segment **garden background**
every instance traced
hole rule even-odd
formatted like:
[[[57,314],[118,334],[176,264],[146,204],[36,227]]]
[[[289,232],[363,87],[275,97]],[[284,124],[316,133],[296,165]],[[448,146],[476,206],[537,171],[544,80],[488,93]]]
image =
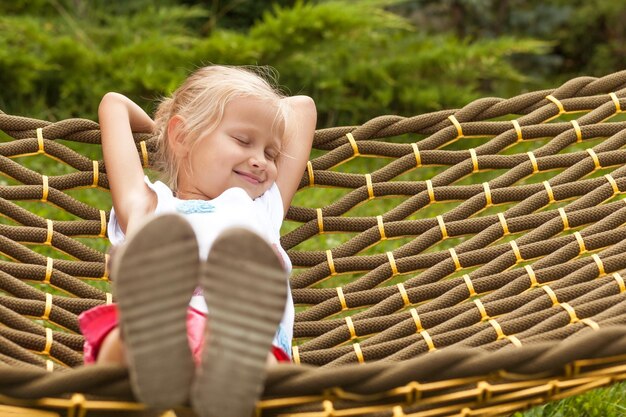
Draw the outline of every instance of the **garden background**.
[[[477,98],[489,96],[508,97],[540,89],[555,87],[575,76],[601,76],[626,68],[626,3],[612,0],[416,0],[412,1],[370,0],[339,1],[169,0],[18,0],[0,3],[0,109],[6,113],[55,121],[72,117],[96,119],[99,100],[106,91],[118,91],[130,96],[151,114],[161,96],[171,93],[193,69],[209,63],[270,65],[277,70],[278,80],[288,94],[308,94],[316,100],[319,115],[318,128],[361,124],[376,116],[387,114],[410,116],[443,109],[459,108]],[[527,411],[523,416],[626,416],[625,384]]]

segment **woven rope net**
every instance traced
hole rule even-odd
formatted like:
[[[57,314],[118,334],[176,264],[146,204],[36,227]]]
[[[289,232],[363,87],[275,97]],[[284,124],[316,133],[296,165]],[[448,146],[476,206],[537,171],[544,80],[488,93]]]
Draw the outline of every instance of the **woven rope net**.
[[[578,77],[555,89],[527,93],[510,99],[484,98],[463,107],[410,117],[380,116],[362,125],[317,130],[311,159],[287,216],[282,241],[295,267],[290,283],[297,308],[293,364],[270,368],[264,396],[258,403],[258,415],[344,416],[355,415],[381,416],[498,415],[626,379],[626,149],[626,74],[625,70],[602,78]],[[90,307],[112,302],[106,267],[106,224],[110,202],[105,166],[101,159],[98,124],[77,118],[54,123],[1,113],[0,122],[0,382],[0,408],[50,415],[118,414],[141,413],[145,406],[134,402],[125,368],[82,365],[82,340],[76,316]],[[137,155],[148,168],[155,143],[151,135],[136,135]]]

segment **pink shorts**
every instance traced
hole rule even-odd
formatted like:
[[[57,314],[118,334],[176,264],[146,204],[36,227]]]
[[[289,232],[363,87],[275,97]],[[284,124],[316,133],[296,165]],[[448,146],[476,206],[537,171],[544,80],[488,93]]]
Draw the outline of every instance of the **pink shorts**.
[[[109,304],[96,307],[81,313],[78,318],[81,331],[85,338],[84,349],[84,364],[90,364],[95,363],[101,346],[105,338],[112,330],[118,326],[118,312],[116,304]],[[189,345],[192,352],[195,363],[198,364],[201,362],[201,354],[204,342],[204,331],[207,319],[207,315],[189,306],[187,313],[187,332]],[[276,346],[272,346],[272,353],[279,362],[290,362],[290,358],[288,354]]]

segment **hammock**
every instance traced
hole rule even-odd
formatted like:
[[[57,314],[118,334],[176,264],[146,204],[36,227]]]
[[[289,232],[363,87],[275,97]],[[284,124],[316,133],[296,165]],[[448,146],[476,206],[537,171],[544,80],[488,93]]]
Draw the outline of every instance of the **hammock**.
[[[501,415],[626,379],[626,149],[626,117],[620,114],[626,106],[626,70],[602,78],[578,77],[555,89],[527,93],[510,99],[483,98],[456,110],[444,110],[412,117],[382,116],[358,125],[317,130],[312,155],[287,218],[282,242],[296,268],[290,281],[297,310],[293,355],[295,364],[272,367],[256,415],[337,416],[380,416]],[[0,410],[27,415],[140,415],[145,407],[133,399],[126,369],[114,366],[82,366],[82,339],[76,316],[86,309],[113,301],[105,268],[106,230],[110,200],[105,168],[100,157],[98,124],[77,118],[54,123],[0,113],[0,227]],[[150,135],[136,135],[137,153],[147,168],[156,142]]]

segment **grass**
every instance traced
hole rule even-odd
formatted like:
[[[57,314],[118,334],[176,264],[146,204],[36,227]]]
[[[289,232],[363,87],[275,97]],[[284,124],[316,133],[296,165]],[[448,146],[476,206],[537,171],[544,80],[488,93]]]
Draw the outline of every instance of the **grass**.
[[[573,397],[539,406],[523,412],[514,413],[514,417],[606,416],[626,416],[626,382],[606,388],[598,389]],[[295,206],[316,208],[323,207],[339,199],[350,191],[345,189],[312,187],[301,190],[293,200]],[[51,176],[74,172],[73,168],[57,163],[42,155],[14,158],[15,161],[35,171]],[[349,210],[346,216],[368,216],[383,215],[406,198],[376,198]],[[297,246],[295,250],[315,250],[333,248],[348,241],[354,234],[343,233],[339,234],[329,233],[315,236]],[[58,220],[69,220],[75,217],[51,204],[34,201],[20,201],[15,203],[43,217]],[[362,158],[354,159],[334,169],[344,172],[370,173],[384,166],[389,161],[384,158]],[[67,192],[72,196],[100,209],[107,210],[111,207],[110,194],[99,190],[87,189]],[[462,202],[438,202],[422,208],[411,215],[407,219],[430,218],[445,213]],[[448,167],[420,167],[395,179],[397,180],[420,179],[431,178]],[[393,250],[408,242],[409,238],[383,241],[363,251],[360,255],[365,255]],[[507,154],[522,153],[535,149],[547,143],[548,139],[539,139],[520,143],[503,152]],[[454,183],[460,185],[485,182],[497,176],[502,172],[493,171],[474,174]],[[66,145],[93,159],[101,159],[99,147],[62,141]],[[344,284],[360,276],[360,273],[333,278],[319,283],[318,287],[333,287]],[[466,149],[480,145],[487,138],[468,138],[450,145],[445,149]],[[104,252],[109,244],[103,239],[79,238],[82,243]],[[69,259],[68,256],[46,246],[34,245],[32,249],[47,256]],[[550,179],[560,171],[541,172],[524,180],[528,183],[535,183]],[[458,244],[464,237],[441,241],[428,250],[433,251],[444,250]],[[565,151],[572,152],[591,147],[600,142],[602,138],[587,141],[583,144],[570,147]],[[282,232],[287,233],[298,227],[299,223],[286,220]],[[10,178],[0,176],[0,185],[16,185],[20,183]],[[399,142],[415,141],[415,137],[408,135],[393,139]],[[17,225],[13,220],[0,216],[0,224]],[[0,131],[0,142],[11,140]],[[501,206],[491,209],[500,212],[506,208]],[[321,155],[321,151],[314,151],[312,158]],[[594,176],[602,175],[607,172],[597,171]],[[7,259],[0,252],[0,259]],[[492,213],[483,211],[482,215]],[[96,282],[100,287],[104,284]],[[295,270],[295,275],[301,271]]]
[[[622,417],[626,416],[626,383],[624,382],[606,388],[602,388],[590,391],[583,394],[567,398],[563,400],[549,403],[529,409],[528,411],[515,413],[512,417]]]

